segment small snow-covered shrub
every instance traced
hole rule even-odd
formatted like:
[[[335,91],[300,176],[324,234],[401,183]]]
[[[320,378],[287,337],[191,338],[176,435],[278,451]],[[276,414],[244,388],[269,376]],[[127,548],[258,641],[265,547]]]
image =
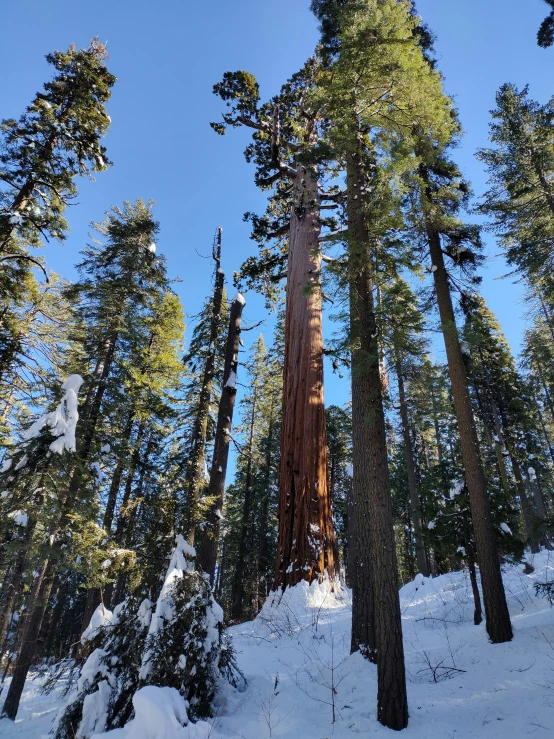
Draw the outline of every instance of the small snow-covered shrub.
[[[217,679],[222,675],[236,684],[233,678],[240,675],[234,666],[233,650],[229,642],[222,638],[223,611],[213,598],[208,580],[195,569],[195,551],[178,535],[176,545],[155,607],[147,600],[130,599],[110,613],[98,607],[84,636],[94,648],[83,667],[76,692],[57,721],[55,739],[89,739],[92,735],[123,726],[132,719],[137,703],[136,697],[146,687],[175,688],[186,704],[186,720],[210,716]]]
[[[214,600],[208,580],[194,568],[195,551],[178,535],[178,544],[174,551],[165,581],[152,617],[140,674],[141,684],[175,687],[189,703],[189,714],[193,718],[210,716],[210,706],[215,690],[215,685],[219,672],[220,647],[223,610]]]
[[[151,616],[152,604],[147,598],[140,602],[135,598],[130,598],[114,610],[113,614],[101,605],[96,610],[87,629],[83,635],[83,642],[90,645],[91,651],[81,671],[76,690],[70,698],[63,712],[59,717],[54,728],[54,739],[87,739],[94,733],[110,728],[124,725],[131,715],[133,695],[138,688],[140,667]]]

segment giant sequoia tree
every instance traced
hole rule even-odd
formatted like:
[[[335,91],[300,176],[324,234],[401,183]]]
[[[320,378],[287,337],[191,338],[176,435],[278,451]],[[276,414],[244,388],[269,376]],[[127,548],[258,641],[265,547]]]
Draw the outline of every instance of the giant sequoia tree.
[[[246,154],[258,164],[256,180],[261,187],[277,186],[268,212],[281,215],[277,220],[255,218],[255,226],[266,240],[274,236],[288,237],[288,244],[276,255],[262,251],[261,267],[282,269],[285,261],[287,281],[280,478],[279,531],[275,586],[283,588],[301,582],[335,576],[336,550],[327,473],[327,452],[323,395],[323,353],[320,274],[321,258],[319,241],[321,198],[316,152],[319,133],[318,111],[306,103],[306,94],[313,85],[317,63],[312,59],[270,102],[260,105],[258,86],[253,76],[245,72],[226,73],[222,81],[213,90],[232,105],[232,111],[224,115],[223,123],[212,124],[217,133],[224,133],[227,126],[247,126],[256,130]],[[250,262],[247,266],[247,275],[255,271]]]

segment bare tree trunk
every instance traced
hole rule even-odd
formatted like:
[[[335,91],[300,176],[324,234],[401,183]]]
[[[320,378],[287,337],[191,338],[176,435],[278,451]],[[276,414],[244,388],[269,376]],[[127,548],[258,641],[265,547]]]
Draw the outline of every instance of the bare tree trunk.
[[[310,582],[323,579],[326,571],[332,582],[336,573],[337,553],[328,485],[326,432],[323,393],[323,352],[320,278],[321,260],[318,236],[320,231],[318,186],[314,174],[307,167],[299,166],[294,182],[294,205],[291,212],[285,329],[285,354],[283,384],[283,410],[279,483],[279,528],[274,589],[292,586],[303,580]]]
[[[215,368],[216,353],[221,321],[224,285],[224,273],[220,267],[221,259],[221,250],[222,230],[219,226],[213,249],[213,256],[215,264],[214,290],[212,300],[212,312],[210,328],[210,344],[203,374],[197,411],[192,432],[192,447],[187,462],[185,479],[186,497],[186,504],[187,508],[184,513],[184,530],[188,543],[193,547],[195,536],[195,531],[198,520],[198,505],[204,462],[208,419]]]
[[[462,455],[469,493],[471,512],[481,576],[487,631],[493,644],[512,640],[513,634],[501,575],[500,564],[487,489],[487,484],[480,451],[478,436],[469,393],[467,376],[457,330],[447,274],[444,262],[439,232],[432,224],[426,212],[426,229],[434,271],[434,282],[445,345],[460,438]],[[427,171],[422,167],[422,177],[427,183]],[[432,202],[428,191],[425,196]]]
[[[407,404],[401,362],[397,356],[396,363],[396,369],[398,381],[399,396],[403,438],[405,447],[408,482],[410,497],[411,519],[413,523],[417,563],[419,570],[426,578],[429,574],[426,552],[421,536],[422,527],[421,516],[421,507],[414,460],[413,447],[410,430]]]
[[[237,294],[231,305],[229,324],[224,363],[223,386],[219,405],[210,478],[206,495],[212,500],[196,550],[201,568],[210,576],[210,584],[214,584],[220,529],[220,523],[225,491],[225,481],[228,461],[232,422],[236,398],[236,383],[240,342],[242,313],[245,302],[241,295]]]
[[[356,543],[356,577],[354,585],[354,597],[358,604],[353,603],[352,646],[365,646],[369,655],[376,657],[378,678],[377,715],[380,722],[391,729],[400,730],[408,725],[408,710],[398,584],[398,575],[388,463],[386,436],[373,291],[366,209],[358,195],[370,180],[362,165],[363,145],[358,139],[358,127],[355,121],[353,135],[356,150],[347,162],[349,276],[350,288],[350,325],[352,349],[352,393],[354,532]]]
[[[475,556],[472,543],[467,543],[466,548],[471,586],[474,599],[474,624],[479,625],[482,621],[482,611],[481,600],[477,581],[475,561]]]

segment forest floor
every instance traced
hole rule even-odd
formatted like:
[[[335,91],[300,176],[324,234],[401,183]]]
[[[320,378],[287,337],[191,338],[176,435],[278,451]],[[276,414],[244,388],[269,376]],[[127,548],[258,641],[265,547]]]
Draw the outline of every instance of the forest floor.
[[[419,577],[402,588],[401,597],[410,712],[409,728],[400,734],[407,739],[503,739],[554,737],[554,611],[546,599],[536,597],[534,583],[554,580],[554,553],[543,552],[525,559],[536,569],[525,575],[523,565],[504,565],[504,580],[514,627],[514,641],[497,646],[488,642],[484,624],[473,626],[473,603],[468,572],[453,573],[421,582]],[[222,684],[211,725],[158,730],[146,727],[124,734],[132,739],[258,739],[288,737],[292,739],[342,739],[359,735],[398,737],[376,721],[376,668],[358,654],[349,655],[351,606],[348,590],[333,593],[324,585],[301,585],[287,592],[279,604],[269,601],[255,621],[230,628],[239,664],[249,683],[242,693]],[[39,678],[28,680],[17,722],[0,721],[0,737],[34,739],[45,738],[62,699],[55,694],[41,695]]]

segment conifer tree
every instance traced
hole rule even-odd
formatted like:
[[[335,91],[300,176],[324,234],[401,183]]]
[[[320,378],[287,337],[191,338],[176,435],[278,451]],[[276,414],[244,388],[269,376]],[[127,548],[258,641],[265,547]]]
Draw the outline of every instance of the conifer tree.
[[[496,459],[505,500],[496,500],[494,507],[495,514],[502,509],[506,510],[515,498],[512,482],[506,463],[510,459],[519,503],[525,527],[532,549],[536,549],[539,523],[535,518],[534,504],[529,500],[529,489],[522,471],[532,465],[527,456],[536,450],[527,450],[527,440],[536,434],[535,400],[517,370],[509,347],[495,318],[479,295],[465,297],[464,305],[466,316],[464,339],[467,350],[466,358],[470,379],[477,396],[479,411],[494,447]],[[539,493],[539,508],[543,498]]]
[[[80,307],[92,329],[85,338],[85,347],[91,353],[85,354],[91,368],[85,379],[84,400],[80,408],[81,421],[73,468],[63,481],[58,492],[57,520],[53,521],[51,543],[40,569],[36,594],[28,611],[29,615],[23,629],[22,646],[3,711],[8,718],[15,719],[27,673],[36,656],[37,642],[59,562],[63,557],[76,509],[94,499],[95,466],[91,466],[91,455],[95,447],[100,416],[117,354],[125,340],[125,319],[145,309],[152,294],[160,288],[168,289],[163,260],[155,256],[156,247],[153,240],[158,228],[148,205],[141,200],[133,205],[126,203],[123,208],[114,207],[102,224],[95,224],[97,232],[105,240],[88,246],[84,251],[84,259],[78,267],[83,278],[69,290],[75,300],[80,299]]]
[[[30,259],[24,245],[38,246],[42,237],[63,239],[67,226],[63,213],[67,203],[77,195],[74,178],[106,169],[110,162],[100,141],[109,128],[110,120],[104,105],[109,100],[115,79],[108,71],[104,63],[107,57],[106,48],[95,38],[88,49],[78,50],[73,44],[66,53],[57,51],[45,57],[55,70],[54,78],[47,83],[19,120],[7,119],[2,122],[3,137],[0,158],[0,180],[2,187],[0,194],[0,260],[26,261]]]
[[[235,480],[226,493],[224,513],[226,532],[222,547],[219,571],[218,594],[227,614],[235,620],[256,616],[272,586],[274,573],[277,532],[276,520],[278,489],[280,417],[282,388],[282,319],[277,326],[277,341],[268,351],[261,335],[253,346],[246,368],[248,372],[247,383],[250,389],[241,400],[241,424],[237,428],[238,459]]]
[[[541,25],[537,34],[537,42],[540,47],[547,48],[553,45],[554,41],[554,0],[544,0],[552,9],[548,16],[544,20]]]
[[[392,138],[405,138],[404,131],[415,118],[425,130],[444,112],[437,78],[419,50],[410,2],[317,2],[312,6],[322,21],[328,64],[332,65],[328,82],[322,74],[322,106],[331,123],[330,136],[336,158],[346,170],[346,201],[348,228],[348,280],[350,287],[350,340],[352,347],[352,367],[354,500],[357,580],[354,585],[352,649],[361,648],[378,663],[378,719],[390,728],[403,729],[408,721],[400,611],[397,588],[397,568],[388,464],[374,290],[374,268],[381,239],[395,224],[396,211],[390,174],[386,176],[379,165],[377,152],[383,143],[387,149]]]
[[[423,326],[423,316],[417,308],[414,294],[404,280],[398,278],[383,290],[383,310],[386,315],[390,328],[391,361],[395,368],[398,392],[398,402],[400,414],[410,501],[410,521],[413,526],[416,557],[418,569],[426,578],[429,574],[429,570],[422,533],[421,504],[410,418],[406,388],[406,380],[411,374],[412,367],[427,348],[422,338]]]
[[[220,226],[213,244],[212,255],[214,262],[214,286],[210,305],[211,313],[209,327],[209,346],[206,353],[194,421],[189,443],[184,475],[184,529],[188,543],[194,544],[196,527],[200,519],[198,506],[206,459],[206,446],[208,431],[208,424],[213,385],[216,368],[216,357],[221,328],[224,294],[224,273],[221,267],[222,230]],[[191,352],[185,358],[185,363],[191,359]]]
[[[317,60],[311,58],[269,103],[260,104],[258,84],[252,75],[243,71],[227,74],[213,89],[232,109],[223,116],[223,122],[211,126],[222,135],[228,126],[246,126],[255,130],[252,144],[246,149],[246,158],[257,163],[256,183],[264,189],[276,185],[266,217],[253,219],[255,236],[265,243],[273,238],[289,238],[274,255],[268,248],[263,248],[260,262],[250,259],[243,267],[243,275],[252,278],[264,271],[279,281],[286,261],[287,286],[281,451],[279,535],[274,588],[284,588],[301,582],[335,576],[336,544],[333,529],[327,474],[327,455],[323,393],[323,366],[320,270],[321,258],[319,241],[321,201],[324,196],[319,187],[318,154],[318,111],[306,103],[306,93],[313,86]]]
[[[445,261],[445,256],[453,266],[459,265],[471,275],[471,269],[478,261],[480,242],[477,229],[462,223],[456,215],[467,197],[469,191],[456,166],[441,147],[430,146],[427,137],[421,136],[416,144],[416,152],[420,161],[419,172],[419,213],[412,222],[427,241],[437,303],[446,350],[464,466],[471,504],[472,518],[482,582],[487,632],[494,643],[512,640],[512,631],[501,574],[487,489],[487,483],[470,395],[467,375],[454,310],[451,291],[451,277]]]
[[[551,309],[554,304],[554,282],[552,277],[554,266],[552,243],[554,236],[554,137],[553,133],[554,101],[541,105],[528,96],[528,86],[519,91],[513,84],[504,84],[496,95],[497,108],[492,111],[492,122],[490,126],[490,138],[493,148],[480,150],[478,156],[488,169],[491,187],[485,195],[480,209],[493,218],[492,226],[499,235],[509,264],[513,265]]]

